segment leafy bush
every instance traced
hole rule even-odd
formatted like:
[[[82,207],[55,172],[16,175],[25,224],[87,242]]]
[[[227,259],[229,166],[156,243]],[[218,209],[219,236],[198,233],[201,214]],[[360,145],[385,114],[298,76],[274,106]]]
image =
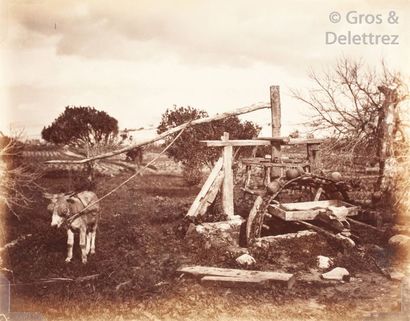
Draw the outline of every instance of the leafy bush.
[[[241,122],[237,116],[234,116],[208,123],[196,125],[185,129],[179,139],[167,150],[167,154],[176,161],[180,161],[184,165],[190,164],[191,168],[198,167],[205,165],[212,167],[214,163],[221,155],[221,149],[208,147],[200,143],[200,140],[219,140],[225,131],[230,134],[230,139],[249,139],[257,136],[260,129],[256,124],[248,121]],[[208,117],[208,112],[190,107],[177,107],[175,106],[171,109],[167,109],[162,118],[157,130],[158,135],[172,128],[193,120],[201,118]],[[250,154],[252,149],[248,147],[242,147],[238,154],[241,155]],[[166,137],[164,145],[168,145],[177,134]]]

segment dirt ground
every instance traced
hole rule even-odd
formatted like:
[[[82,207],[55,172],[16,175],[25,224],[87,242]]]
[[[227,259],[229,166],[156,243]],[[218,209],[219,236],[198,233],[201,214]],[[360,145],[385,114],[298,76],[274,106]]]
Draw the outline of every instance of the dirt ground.
[[[180,174],[157,174],[150,172],[134,180],[101,202],[102,214],[96,241],[96,254],[90,258],[87,265],[81,264],[79,246],[75,247],[73,261],[67,265],[64,261],[66,252],[66,234],[64,230],[55,230],[50,227],[50,217],[46,210],[47,202],[37,190],[32,208],[19,211],[21,221],[11,216],[7,218],[6,225],[8,229],[7,240],[11,241],[21,235],[32,234],[7,252],[3,259],[6,267],[14,272],[7,275],[11,281],[11,310],[17,312],[40,312],[49,320],[361,320],[371,312],[389,312],[400,311],[400,281],[389,280],[368,263],[354,263],[346,261],[347,256],[328,245],[328,254],[333,256],[352,273],[351,282],[327,282],[312,278],[298,278],[300,270],[306,275],[316,273],[313,269],[316,244],[309,244],[308,250],[293,257],[293,261],[281,270],[296,273],[297,281],[292,289],[274,287],[270,289],[258,289],[207,287],[201,285],[197,280],[178,274],[175,270],[182,265],[200,263],[218,266],[235,266],[234,260],[223,263],[219,257],[213,257],[211,252],[202,256],[188,246],[185,237],[186,225],[183,218],[200,188],[186,186]],[[123,172],[120,176],[98,178],[97,195],[103,195],[131,174]],[[51,192],[65,191],[68,179],[64,178],[42,178],[39,184]],[[271,257],[261,259],[258,269],[280,269],[282,260]],[[76,281],[56,280],[52,278],[68,278]]]

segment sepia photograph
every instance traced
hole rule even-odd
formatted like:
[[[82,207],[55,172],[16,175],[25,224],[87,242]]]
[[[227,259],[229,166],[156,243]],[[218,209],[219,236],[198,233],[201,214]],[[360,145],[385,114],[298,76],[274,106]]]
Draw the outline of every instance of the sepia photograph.
[[[0,0],[0,321],[24,320],[37,321],[95,320],[108,321],[252,321],[283,320],[410,321],[410,0],[308,0],[218,0]]]

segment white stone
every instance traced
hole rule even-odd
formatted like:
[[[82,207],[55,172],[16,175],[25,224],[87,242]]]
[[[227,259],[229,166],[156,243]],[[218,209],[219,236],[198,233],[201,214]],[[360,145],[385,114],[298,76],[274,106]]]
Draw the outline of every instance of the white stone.
[[[397,235],[395,235],[389,239],[388,243],[390,246],[397,247],[408,247],[410,244],[410,237],[405,235],[399,234]]]
[[[244,254],[236,258],[236,262],[241,265],[245,265],[248,266],[252,265],[256,263],[256,261],[251,255],[247,254]]]
[[[393,281],[394,280],[400,281],[405,278],[405,274],[400,272],[395,271],[390,273],[390,277]]]
[[[328,280],[343,280],[343,277],[348,276],[349,276],[349,273],[345,268],[337,267],[330,271],[322,274],[322,278]]]
[[[318,257],[317,255],[318,266],[319,268],[324,269],[328,269],[333,264],[332,260],[328,257],[319,255]]]

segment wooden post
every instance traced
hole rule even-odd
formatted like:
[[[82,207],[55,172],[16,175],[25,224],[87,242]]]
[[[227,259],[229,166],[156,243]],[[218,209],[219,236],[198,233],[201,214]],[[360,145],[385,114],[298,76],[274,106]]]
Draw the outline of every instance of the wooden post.
[[[307,144],[307,154],[308,160],[310,164],[310,169],[312,173],[314,169],[318,168],[320,159],[319,158],[319,154],[320,144]]]
[[[280,86],[271,86],[270,89],[271,114],[272,137],[280,137],[281,127],[281,116],[280,93]],[[281,147],[280,143],[274,142],[272,140],[272,152],[271,156],[272,158],[272,162],[275,162],[275,160],[280,160],[281,156]],[[281,176],[281,168],[272,168],[272,175],[277,177]]]
[[[272,137],[280,137],[281,123],[281,116],[280,95],[279,86],[271,86],[270,89],[271,114],[271,116],[272,124],[271,122],[272,130]]]
[[[233,174],[232,165],[233,149],[232,145],[224,146],[223,157],[224,176],[223,187],[222,201],[224,213],[228,216],[228,220],[233,218],[234,214],[233,190]],[[229,141],[229,133],[225,132],[222,138],[222,141]]]

